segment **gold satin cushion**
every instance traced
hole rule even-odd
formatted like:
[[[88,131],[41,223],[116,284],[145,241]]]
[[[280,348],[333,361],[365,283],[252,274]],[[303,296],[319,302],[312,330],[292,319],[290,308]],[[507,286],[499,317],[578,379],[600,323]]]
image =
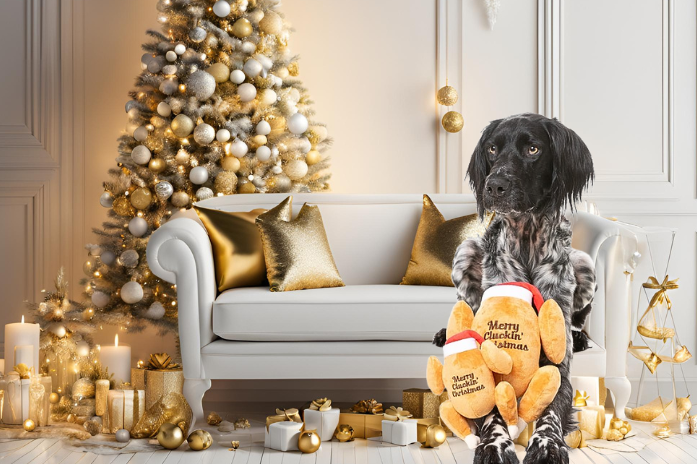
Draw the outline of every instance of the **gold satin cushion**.
[[[481,221],[476,213],[446,221],[428,195],[424,195],[422,213],[415,238],[409,263],[401,284],[408,285],[453,286],[451,278],[452,264],[457,248],[464,240],[478,237],[483,234],[494,216],[489,214]]]
[[[268,279],[271,291],[275,292],[317,288],[340,287],[344,285],[335,264],[326,235],[319,207],[305,203],[295,219],[291,221],[292,213],[292,196],[289,196],[277,206],[257,217],[256,223],[261,232]]]
[[[255,224],[256,219],[266,209],[257,209],[247,212],[228,212],[194,206],[195,211],[207,230],[213,249],[217,287],[220,292],[232,288],[264,285],[266,281],[266,270],[260,233]]]

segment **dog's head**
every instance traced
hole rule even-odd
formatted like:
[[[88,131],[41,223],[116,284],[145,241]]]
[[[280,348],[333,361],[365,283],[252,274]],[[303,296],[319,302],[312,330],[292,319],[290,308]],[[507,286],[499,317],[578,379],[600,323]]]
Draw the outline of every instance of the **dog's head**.
[[[593,166],[590,152],[579,136],[556,120],[535,114],[523,114],[491,122],[485,129],[471,158],[467,173],[477,201],[478,210],[481,216],[486,210],[504,214],[519,212],[558,213],[567,205],[573,206],[581,197],[582,192],[593,179]]]

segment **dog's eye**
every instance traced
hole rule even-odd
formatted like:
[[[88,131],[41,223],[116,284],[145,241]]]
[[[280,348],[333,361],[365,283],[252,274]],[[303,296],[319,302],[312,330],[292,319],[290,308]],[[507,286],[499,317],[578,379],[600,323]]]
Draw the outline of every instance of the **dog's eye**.
[[[497,154],[496,153],[496,147],[497,146],[493,145],[489,147],[488,152],[493,155]]]
[[[529,154],[531,155],[535,155],[539,153],[539,149],[535,146],[530,146],[529,149]]]

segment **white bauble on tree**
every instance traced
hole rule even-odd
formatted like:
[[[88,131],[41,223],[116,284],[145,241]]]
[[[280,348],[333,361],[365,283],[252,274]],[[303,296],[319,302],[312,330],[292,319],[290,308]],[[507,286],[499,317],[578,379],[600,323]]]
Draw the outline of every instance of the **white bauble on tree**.
[[[109,192],[103,192],[100,197],[100,205],[106,208],[108,208],[112,207],[114,199],[111,193]]]
[[[125,284],[121,289],[120,294],[121,298],[125,303],[129,304],[133,304],[137,303],[141,301],[143,297],[143,288],[137,281],[132,281]]]
[[[298,141],[298,148],[302,154],[306,154],[311,150],[312,146],[310,142],[307,137],[301,137]]]
[[[81,341],[76,344],[76,354],[81,357],[85,357],[89,355],[90,347],[88,343],[84,341]],[[94,416],[97,417],[99,416]]]
[[[151,157],[151,152],[146,146],[142,145],[138,145],[132,150],[131,157],[134,162],[141,165],[146,164],[150,161]]]
[[[231,11],[231,7],[227,0],[218,0],[213,6],[213,11],[216,16],[223,18],[229,15]]]
[[[308,122],[305,116],[300,113],[296,113],[288,119],[287,123],[289,131],[294,134],[298,135],[303,133],[307,130],[308,126]]]
[[[93,304],[98,308],[103,308],[107,306],[109,302],[109,295],[103,292],[99,291],[95,291],[92,295],[91,300],[92,304]]]
[[[230,70],[226,64],[218,62],[212,65],[206,69],[206,73],[207,72],[212,75],[217,83],[225,82],[229,79],[230,75]]]
[[[161,200],[167,200],[173,193],[173,187],[171,183],[167,181],[159,181],[155,186],[154,190],[157,197]]]
[[[256,151],[256,156],[259,161],[266,161],[270,158],[271,154],[271,151],[269,147],[265,146],[260,146]]]
[[[157,112],[160,116],[164,117],[168,117],[170,116],[172,112],[171,108],[169,104],[163,101],[158,104],[157,108]]]
[[[133,133],[133,138],[134,136],[135,140],[141,142],[146,140],[148,135],[148,131],[146,127],[144,126],[138,126]]]
[[[281,32],[283,25],[282,19],[277,13],[271,12],[267,12],[259,23],[259,26],[262,31],[267,34],[277,34]]]
[[[255,43],[248,41],[244,41],[246,42],[243,42],[241,47],[241,51],[247,54],[251,54],[255,52],[256,50],[256,44],[253,44]]]
[[[114,252],[106,250],[108,251],[103,251],[100,256],[100,259],[104,265],[111,266],[116,260],[116,256]]]
[[[270,134],[271,130],[271,126],[270,125],[266,120],[262,120],[257,124],[256,129],[256,133],[260,135],[266,135]]]
[[[200,145],[206,145],[212,142],[215,138],[216,133],[214,128],[208,124],[202,123],[197,126],[194,130],[194,140]]]
[[[153,320],[158,320],[162,318],[165,314],[165,309],[163,305],[159,302],[155,302],[150,305],[150,307],[145,311],[144,316],[147,318]]]
[[[298,180],[302,178],[307,174],[308,170],[308,165],[302,160],[292,160],[285,166],[284,170],[287,176],[292,180]]]
[[[259,99],[261,104],[267,106],[271,105],[275,103],[277,99],[277,94],[271,89],[265,89],[261,91],[260,95],[260,99]]]
[[[195,195],[196,195],[197,200],[202,201],[213,197],[214,193],[210,188],[206,187],[202,187],[197,190]]]
[[[174,50],[178,55],[182,55],[186,51],[186,47],[185,45],[180,43],[175,46]]]
[[[235,139],[230,146],[230,154],[238,158],[244,157],[248,151],[248,145],[239,139]]]
[[[168,60],[166,61],[172,62],[176,61],[178,57],[177,53],[172,50],[171,50],[166,53],[165,58]]]
[[[251,58],[246,61],[244,65],[243,70],[246,75],[250,77],[254,77],[258,76],[261,72],[263,68],[261,64],[256,59]]]
[[[208,172],[206,168],[202,166],[199,166],[192,169],[189,174],[189,178],[192,183],[199,185],[205,183],[208,179]]]
[[[160,71],[164,65],[165,61],[165,58],[161,56],[157,56],[150,60],[148,64],[147,65],[147,70],[151,73],[156,73],[160,72]]]
[[[246,77],[243,71],[239,70],[232,70],[230,74],[230,81],[236,84],[240,84],[244,82],[246,78]]]
[[[191,134],[192,130],[194,129],[194,125],[193,120],[184,114],[179,114],[172,120],[171,125],[171,129],[175,136],[183,138]]]
[[[187,82],[187,88],[192,91],[198,100],[203,101],[208,99],[214,94],[216,87],[216,81],[213,76],[205,71],[199,70],[190,75]]]
[[[61,324],[56,323],[50,326],[49,329],[53,334],[60,338],[62,338],[66,335],[66,331],[65,327]]]
[[[222,128],[224,129],[219,129],[216,134],[216,138],[218,142],[224,143],[228,141],[230,139],[231,135],[229,130]]]
[[[203,41],[206,37],[207,33],[203,28],[199,27],[194,27],[189,33],[189,38],[195,43],[199,43]]]
[[[249,83],[244,83],[238,86],[237,93],[240,97],[240,100],[244,102],[248,102],[253,100],[256,96],[256,88],[253,84]]]
[[[178,87],[178,83],[177,79],[173,78],[167,78],[162,81],[159,87],[159,90],[166,95],[172,95],[177,91]]]
[[[169,77],[174,76],[177,72],[177,66],[174,64],[169,64],[165,66],[164,66],[162,70],[165,75]]]
[[[273,61],[268,57],[264,55],[258,54],[254,56],[254,59],[258,61],[262,66],[263,70],[269,71],[273,66]]]
[[[136,237],[141,237],[146,233],[148,229],[148,225],[146,220],[141,217],[137,216],[130,220],[129,222],[128,228],[132,235]]]
[[[190,200],[189,195],[185,192],[180,192],[175,192],[172,194],[171,201],[173,205],[180,208],[184,207],[188,205]]]

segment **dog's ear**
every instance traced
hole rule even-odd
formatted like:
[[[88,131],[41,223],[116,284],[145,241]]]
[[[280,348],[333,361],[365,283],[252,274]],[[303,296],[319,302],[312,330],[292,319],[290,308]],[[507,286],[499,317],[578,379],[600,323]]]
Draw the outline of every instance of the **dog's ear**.
[[[590,152],[583,140],[572,130],[566,127],[555,118],[547,120],[544,124],[551,142],[553,161],[553,178],[550,193],[550,204],[554,211],[560,212],[568,204],[573,211],[576,202],[580,201],[582,193],[594,179],[594,170]]]
[[[485,143],[490,137],[493,132],[501,122],[502,118],[491,122],[483,131],[478,143],[471,157],[468,168],[467,173],[470,185],[477,201],[478,212],[481,218],[485,213],[482,198],[484,187],[489,171]]]

